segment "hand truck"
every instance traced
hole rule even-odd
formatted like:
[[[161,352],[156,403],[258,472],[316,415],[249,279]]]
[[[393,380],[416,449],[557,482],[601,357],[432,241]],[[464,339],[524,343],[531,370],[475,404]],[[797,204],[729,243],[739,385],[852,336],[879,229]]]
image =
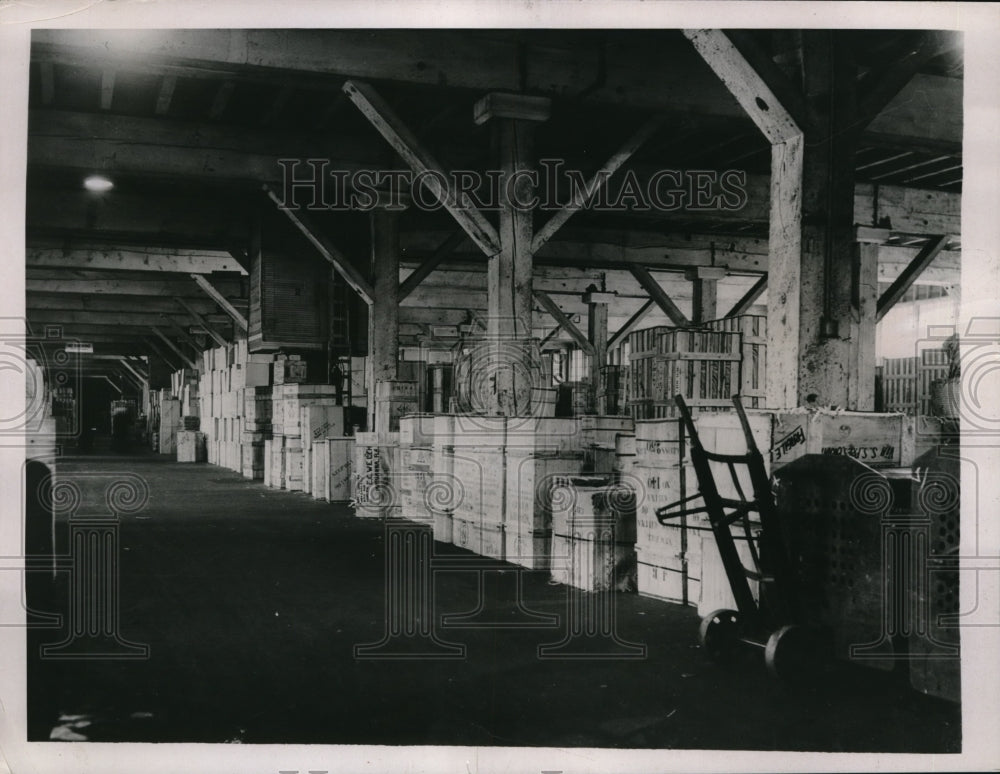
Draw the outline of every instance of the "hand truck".
[[[699,492],[655,510],[659,523],[667,524],[669,519],[700,513],[707,513],[719,553],[737,608],[716,610],[703,618],[699,630],[701,644],[710,658],[720,662],[730,661],[741,644],[763,649],[766,667],[772,675],[788,679],[798,676],[816,662],[821,641],[816,631],[796,624],[800,618],[793,592],[794,582],[788,555],[782,542],[777,513],[762,455],[757,447],[739,395],[731,397],[746,440],[746,454],[722,454],[706,450],[702,445],[690,411],[681,395],[675,397],[685,433],[689,436],[691,461],[698,480]],[[725,498],[720,495],[711,463],[721,463],[727,466],[739,499]],[[753,566],[745,567],[739,555],[731,528],[739,521],[746,538]],[[751,500],[746,497],[737,474],[738,465],[747,471],[753,490]],[[751,579],[759,583],[759,603],[755,599],[749,583]],[[755,540],[751,518],[754,513],[759,517],[759,530]],[[688,506],[700,497],[704,504],[698,508]]]

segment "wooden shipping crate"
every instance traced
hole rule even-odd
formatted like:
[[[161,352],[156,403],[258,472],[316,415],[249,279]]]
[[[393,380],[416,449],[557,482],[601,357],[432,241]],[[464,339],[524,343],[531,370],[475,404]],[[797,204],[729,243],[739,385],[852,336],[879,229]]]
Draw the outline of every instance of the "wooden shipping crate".
[[[490,448],[457,448],[452,456],[453,480],[460,484],[462,497],[455,497],[454,516],[478,523],[502,524],[504,520],[505,470],[505,456],[502,450]]]
[[[613,591],[618,589],[635,588],[636,556],[634,546],[602,540],[589,540],[552,534],[551,574],[554,581],[586,591]]]
[[[618,543],[634,545],[636,538],[636,521],[635,498],[628,495],[629,490],[612,485],[609,480],[580,477],[569,477],[551,489],[552,533],[561,536],[596,540],[611,539]]]
[[[582,474],[583,454],[570,453],[534,454],[508,449],[506,460],[505,491],[505,513],[504,520],[513,529],[526,532],[551,529],[552,511],[552,488],[565,481],[567,476]]]
[[[658,556],[648,554],[637,547],[637,592],[642,596],[675,604],[698,605],[701,594],[699,580],[689,576],[681,570],[673,569],[662,565]]]
[[[181,431],[177,433],[177,462],[190,463],[205,462],[207,458],[206,439],[204,433],[196,431]]]
[[[552,535],[550,530],[529,530],[521,529],[519,524],[507,522],[504,526],[505,538],[506,561],[531,570],[551,571],[551,547]]]
[[[791,412],[777,412],[775,416],[770,460],[772,470],[776,470],[806,454],[823,454],[852,457],[870,467],[898,467],[912,462],[913,437],[913,423],[904,421],[904,415],[861,412],[836,412],[824,410],[800,410]]]
[[[746,408],[761,408],[765,405],[766,393],[766,374],[767,320],[766,316],[741,315],[708,322],[704,324],[713,330],[736,332],[740,333],[740,345],[741,359],[739,392]]]
[[[584,443],[580,418],[551,418],[530,416],[532,417],[508,417],[506,421],[504,444],[508,451],[531,452],[567,452],[582,451]]]
[[[453,518],[453,542],[456,546],[467,549],[478,555],[501,560],[505,559],[504,530],[501,524],[484,523],[462,518],[455,514]]]
[[[311,447],[313,441],[333,437],[341,437],[344,433],[344,407],[324,402],[300,407],[298,426],[293,429],[286,427],[289,432],[297,432],[303,440],[303,447],[307,449]]]
[[[432,414],[419,413],[401,416],[399,422],[400,444],[423,448],[431,448],[434,444],[434,433],[435,427],[438,423],[438,417]]]
[[[451,512],[437,511],[436,509],[433,513],[433,536],[435,541],[450,544],[454,542],[453,538],[454,518]]]

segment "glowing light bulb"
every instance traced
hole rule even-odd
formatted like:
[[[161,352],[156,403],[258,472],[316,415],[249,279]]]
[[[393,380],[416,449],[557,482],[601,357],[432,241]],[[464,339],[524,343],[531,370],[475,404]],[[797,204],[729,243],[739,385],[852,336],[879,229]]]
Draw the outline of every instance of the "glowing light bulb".
[[[99,175],[91,175],[84,180],[84,187],[89,191],[97,193],[103,193],[109,191],[114,187],[114,183],[107,178]]]

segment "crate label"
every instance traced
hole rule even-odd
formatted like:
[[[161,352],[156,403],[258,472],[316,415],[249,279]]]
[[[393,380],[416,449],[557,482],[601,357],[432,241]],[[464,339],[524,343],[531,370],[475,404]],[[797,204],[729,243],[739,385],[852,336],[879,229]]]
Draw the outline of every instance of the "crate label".
[[[776,462],[779,461],[789,453],[795,447],[806,443],[805,433],[801,425],[776,443],[771,450],[771,459]]]

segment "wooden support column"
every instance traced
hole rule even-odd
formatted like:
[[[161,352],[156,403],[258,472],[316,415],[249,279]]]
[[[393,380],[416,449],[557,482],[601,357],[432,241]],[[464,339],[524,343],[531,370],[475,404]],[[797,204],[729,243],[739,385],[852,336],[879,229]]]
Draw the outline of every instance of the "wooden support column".
[[[532,212],[535,206],[536,189],[532,176],[534,122],[548,119],[549,101],[516,95],[489,95],[475,105],[474,112],[476,123],[492,122],[500,165],[501,202],[498,234],[500,250],[489,257],[487,268],[487,334],[491,349],[488,366],[494,377],[491,413],[513,416],[524,414],[530,410],[531,388],[538,385],[529,380],[532,370],[530,343],[532,328],[533,294],[532,282],[534,257]]]
[[[593,407],[596,413],[602,415],[607,413],[606,393],[601,378],[602,369],[607,363],[608,321],[608,306],[614,299],[616,294],[592,290],[584,294],[582,299],[588,306],[588,338],[593,350],[590,355],[590,369],[591,391],[593,398]]]
[[[368,328],[370,374],[368,403],[369,409],[370,426],[375,432],[389,433],[389,414],[381,410],[376,399],[376,386],[379,382],[396,380],[398,375],[399,337],[399,306],[398,302],[399,284],[399,211],[376,207],[370,214],[371,240],[371,262],[373,282],[373,303],[369,307]]]
[[[717,319],[717,291],[718,281],[726,277],[726,269],[722,267],[696,267],[687,271],[686,276],[693,284],[692,322],[701,323],[712,320]]]
[[[856,112],[856,68],[849,46],[835,31],[807,30],[804,39],[806,97],[811,101],[820,122],[808,135],[803,158],[801,275],[800,288],[798,403],[856,409],[860,402],[866,404],[874,400],[874,380],[852,391],[850,385],[858,367],[852,356],[852,330],[858,321],[858,275],[855,270],[854,175],[857,134],[853,131]],[[873,326],[873,320],[862,320],[865,327]]]
[[[849,403],[854,411],[875,411],[876,328],[878,295],[878,267],[879,245],[870,243],[862,243],[855,246],[855,256],[856,319],[852,320],[850,334],[851,350],[850,357],[851,371],[849,379]]]

